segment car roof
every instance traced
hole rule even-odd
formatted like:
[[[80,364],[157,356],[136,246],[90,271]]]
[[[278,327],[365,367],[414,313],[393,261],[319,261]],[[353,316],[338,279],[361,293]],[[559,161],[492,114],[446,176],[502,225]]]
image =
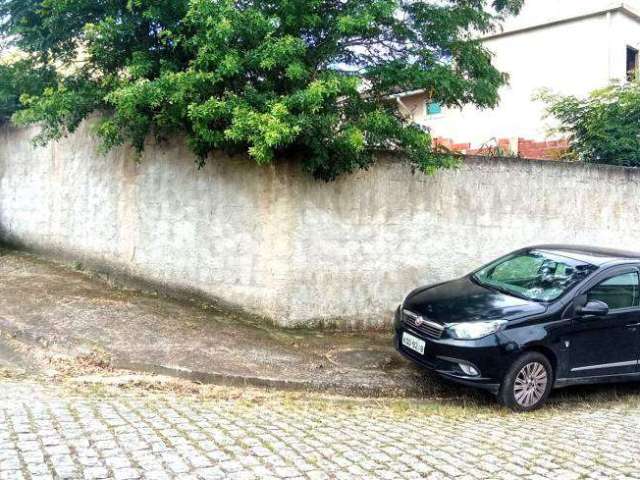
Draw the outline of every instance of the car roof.
[[[550,244],[546,245],[538,245],[527,248],[529,250],[541,250],[567,257],[597,266],[601,266],[611,263],[626,263],[630,261],[635,261],[640,262],[640,253],[636,252],[607,248],[586,246],[555,244]]]

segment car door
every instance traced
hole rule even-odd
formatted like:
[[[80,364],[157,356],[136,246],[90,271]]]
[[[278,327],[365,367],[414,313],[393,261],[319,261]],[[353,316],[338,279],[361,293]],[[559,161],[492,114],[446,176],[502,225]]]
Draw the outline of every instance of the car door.
[[[627,374],[636,372],[638,365],[638,356],[640,340],[639,326],[640,320],[640,280],[638,269],[634,267],[627,267],[622,269],[618,269],[602,278],[598,279],[598,283],[582,292],[577,301],[577,306],[583,306],[592,301],[602,301],[610,307],[608,313],[603,315],[582,315],[575,312],[570,339],[570,376],[575,377],[588,377]]]

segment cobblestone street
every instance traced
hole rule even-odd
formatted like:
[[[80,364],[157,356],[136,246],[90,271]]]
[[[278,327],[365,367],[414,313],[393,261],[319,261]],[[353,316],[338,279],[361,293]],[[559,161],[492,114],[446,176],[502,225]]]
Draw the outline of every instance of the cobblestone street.
[[[4,479],[37,478],[84,478],[147,479],[352,478],[640,478],[639,455],[640,408],[633,393],[623,400],[608,400],[597,406],[562,402],[536,414],[513,415],[490,404],[465,406],[393,400],[370,401],[258,391],[253,393],[216,387],[213,395],[152,389],[137,386],[122,388],[80,385],[50,384],[39,380],[7,378],[0,383],[0,477]]]

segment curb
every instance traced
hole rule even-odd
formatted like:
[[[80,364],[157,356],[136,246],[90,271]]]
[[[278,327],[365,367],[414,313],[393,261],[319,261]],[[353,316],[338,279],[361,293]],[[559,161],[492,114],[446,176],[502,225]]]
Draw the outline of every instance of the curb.
[[[421,398],[425,393],[418,384],[404,386],[399,384],[394,387],[381,387],[368,384],[344,384],[339,382],[290,380],[278,378],[238,375],[228,373],[196,371],[178,366],[150,364],[130,361],[114,358],[110,355],[111,359],[109,363],[113,368],[167,376],[192,381],[197,383],[239,387],[253,387],[273,389],[288,391],[305,391],[355,397],[392,398]],[[56,352],[74,358],[91,351],[91,342],[73,341],[73,337],[51,338],[31,333],[16,327],[9,326],[7,320],[0,316],[0,321],[4,321],[4,325],[0,326],[0,335],[6,335],[19,342]],[[107,353],[101,346],[96,344],[92,346],[101,349]]]
[[[317,393],[323,393],[355,397],[368,397],[383,398],[388,397],[419,398],[421,393],[419,388],[402,388],[392,391],[384,388],[374,387],[370,385],[355,385],[349,386],[335,383],[289,380],[265,377],[235,375],[226,373],[194,371],[183,367],[148,364],[124,361],[114,361],[111,365],[115,368],[130,370],[142,373],[148,373],[184,379],[198,383],[237,387],[253,387],[273,389],[288,391],[307,391]]]

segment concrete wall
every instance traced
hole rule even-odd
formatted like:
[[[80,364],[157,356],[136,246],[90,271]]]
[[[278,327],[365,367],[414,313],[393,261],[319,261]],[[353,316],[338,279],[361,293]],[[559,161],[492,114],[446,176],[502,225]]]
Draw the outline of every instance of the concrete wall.
[[[163,145],[150,145],[139,164],[125,148],[104,156],[97,155],[86,125],[78,133],[60,143],[34,150],[29,143],[33,130],[0,129],[0,234],[4,239],[34,249],[91,261],[170,288],[195,290],[265,316],[284,326],[328,324],[352,328],[381,326],[389,321],[391,312],[409,290],[418,285],[459,276],[503,253],[526,245],[543,242],[571,242],[640,249],[640,173],[632,170],[516,160],[469,160],[458,170],[440,172],[432,177],[412,173],[405,163],[382,158],[376,167],[328,184],[313,181],[290,163],[262,168],[245,159],[214,158],[199,172],[185,145],[178,141]]]

